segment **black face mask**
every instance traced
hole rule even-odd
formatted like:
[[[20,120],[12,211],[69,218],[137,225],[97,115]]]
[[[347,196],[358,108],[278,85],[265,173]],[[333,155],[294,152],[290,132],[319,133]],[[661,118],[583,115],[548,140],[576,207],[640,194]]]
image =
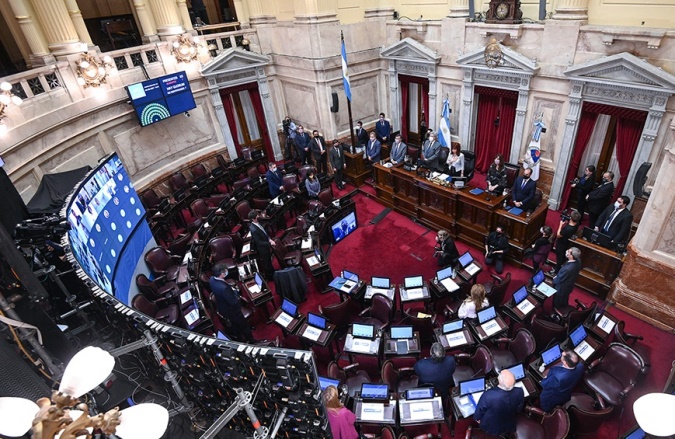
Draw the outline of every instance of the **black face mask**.
[[[523,180],[529,180],[530,177],[528,176],[523,176]]]
[[[603,177],[602,180],[603,183],[607,183],[609,180]]]

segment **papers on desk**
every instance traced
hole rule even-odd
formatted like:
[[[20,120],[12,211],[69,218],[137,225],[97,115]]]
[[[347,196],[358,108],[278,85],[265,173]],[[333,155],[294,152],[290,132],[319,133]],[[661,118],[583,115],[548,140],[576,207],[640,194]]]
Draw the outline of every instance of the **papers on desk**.
[[[251,247],[251,242],[244,244],[242,248],[242,253],[246,253],[250,251]]]
[[[500,325],[498,323],[495,319],[489,321],[482,324],[481,327],[488,337],[500,331],[501,329]]]
[[[337,276],[329,285],[329,286],[338,290],[342,291],[346,293],[350,293],[352,289],[356,286],[356,282],[342,278],[343,277]]]
[[[192,254],[189,250],[184,257],[183,260],[182,264],[186,264],[192,260]]]
[[[313,233],[315,231],[315,227],[316,226],[312,225],[308,228],[307,233],[309,234]]]
[[[361,406],[361,420],[366,421],[384,421],[384,404],[380,403],[367,403],[363,402]]]
[[[529,396],[529,393],[524,384],[522,381],[519,381],[514,384],[514,387],[519,387],[523,390],[525,398]]]
[[[187,314],[185,315],[185,319],[188,325],[191,325],[196,322],[199,318],[199,310],[195,308]]]
[[[463,331],[459,332],[447,334],[445,335],[447,340],[448,346],[452,347],[468,343],[465,335]]]
[[[525,315],[526,315],[530,312],[535,308],[533,304],[528,300],[526,299],[519,303],[516,307]]]
[[[183,305],[193,298],[190,290],[188,290],[186,291],[180,295],[180,299],[181,305]]]
[[[477,273],[480,269],[476,264],[472,263],[466,267],[465,270],[468,274],[472,276]]]
[[[610,319],[606,316],[603,315],[597,325],[601,330],[608,334],[610,333],[615,325],[615,322]]]
[[[351,350],[356,352],[363,353],[370,353],[371,341],[367,340],[354,338],[352,343]]]
[[[543,282],[538,285],[537,285],[536,289],[547,297],[550,297],[557,292],[557,290],[551,286]]]
[[[433,402],[415,402],[413,403],[409,403],[410,415],[410,420],[414,421],[418,421],[429,420],[434,419],[433,410]]]
[[[275,322],[279,324],[285,328],[292,322],[293,318],[289,315],[284,312],[281,312],[277,318],[276,317]]]
[[[587,360],[594,351],[594,350],[584,339],[582,342],[577,345],[574,349],[574,350],[584,361]]]
[[[320,329],[309,326],[307,326],[303,334],[303,337],[307,338],[313,341],[317,341],[321,335],[322,331]]]
[[[446,278],[440,281],[440,282],[445,288],[448,292],[452,292],[456,291],[460,288],[459,287],[456,282],[450,278]]]
[[[315,257],[317,256],[312,256],[306,259],[309,266],[314,266],[320,264],[319,260]]]
[[[251,294],[256,294],[261,292],[261,288],[255,283],[246,287],[248,288],[248,289]]]
[[[312,243],[313,245],[312,239],[313,238],[309,237],[304,239],[303,238],[301,246],[302,250],[308,250],[312,248]]]
[[[270,204],[272,204],[280,206],[282,205],[282,202],[278,195],[277,197],[270,201]]]
[[[416,288],[414,289],[407,289],[406,291],[406,295],[408,300],[420,299],[424,297],[424,292],[422,288]]]

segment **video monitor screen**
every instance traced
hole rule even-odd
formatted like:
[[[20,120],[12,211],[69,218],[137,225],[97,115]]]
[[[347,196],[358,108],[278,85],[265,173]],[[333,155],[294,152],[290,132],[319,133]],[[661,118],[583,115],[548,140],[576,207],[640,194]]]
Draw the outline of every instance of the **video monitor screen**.
[[[389,396],[389,389],[387,384],[379,384],[363,383],[361,390],[361,399],[381,399],[386,400]]]
[[[371,280],[371,286],[375,288],[389,289],[390,287],[390,279],[388,278],[376,277],[372,277]]]
[[[434,391],[433,387],[429,388],[423,388],[411,389],[406,391],[406,400],[410,401],[413,400],[425,399],[429,399],[434,397]]]
[[[490,306],[490,307],[480,311],[477,314],[479,321],[481,324],[488,321],[493,319],[496,318],[496,311],[494,306]]]
[[[470,253],[468,251],[459,257],[458,261],[462,267],[467,267],[474,260]]]
[[[126,87],[128,95],[135,110],[141,126],[146,126],[178,114],[184,113],[195,108],[196,104],[194,99],[186,72],[182,71],[130,85]]]
[[[404,278],[404,285],[405,289],[409,289],[422,287],[424,282],[423,281],[423,277],[421,276],[415,276],[413,277],[408,277]]]
[[[586,338],[587,334],[583,325],[579,325],[576,329],[571,332],[569,336],[572,343],[575,348],[580,343]]]
[[[538,270],[535,274],[532,279],[532,281],[534,285],[538,285],[545,281],[545,276],[542,270]]]
[[[516,305],[525,300],[528,294],[528,293],[525,286],[521,286],[513,295],[513,299]]]
[[[547,366],[561,358],[561,350],[559,345],[555,345],[542,353],[542,358],[543,364]]]
[[[340,384],[339,380],[335,380],[330,378],[320,376],[318,377],[319,381],[319,384],[322,391],[326,389],[327,387],[332,386],[339,388],[339,384]]]
[[[437,272],[437,278],[439,281],[448,278],[452,277],[454,271],[453,267],[447,267],[443,269],[438,271]]]
[[[283,299],[282,306],[281,304],[281,309],[292,317],[295,317],[297,312],[297,305],[287,299]]]
[[[482,378],[478,378],[461,382],[459,384],[460,392],[460,396],[464,396],[472,393],[481,392],[485,390],[485,377],[480,377]]]
[[[463,328],[464,322],[462,319],[450,322],[444,324],[442,328],[442,332],[445,334],[460,330]]]
[[[354,337],[373,338],[374,334],[374,326],[372,325],[357,324],[353,324],[352,329],[352,334]]]
[[[411,339],[413,336],[413,326],[392,326],[390,329],[390,338],[395,339]]]
[[[514,375],[516,382],[525,378],[525,373],[524,368],[522,363],[520,363],[515,365],[508,368],[506,369],[508,370]]]
[[[347,236],[357,229],[358,226],[356,218],[356,213],[352,211],[342,218],[338,220],[331,225],[331,229],[333,236],[334,243],[337,243],[341,241]]]
[[[84,271],[105,291],[114,295],[125,304],[129,304],[128,295],[131,282],[138,261],[143,257],[146,246],[153,238],[149,227],[145,219],[146,212],[120,159],[116,154],[112,154],[93,170],[74,191],[66,211],[66,216],[71,228],[68,233],[72,251]]]
[[[342,274],[344,279],[349,280],[356,282],[359,282],[359,276],[355,273],[351,272],[347,270],[343,270]]]
[[[308,312],[307,323],[310,325],[320,329],[326,329],[326,320],[324,317],[320,316],[317,315],[310,312],[309,314]]]

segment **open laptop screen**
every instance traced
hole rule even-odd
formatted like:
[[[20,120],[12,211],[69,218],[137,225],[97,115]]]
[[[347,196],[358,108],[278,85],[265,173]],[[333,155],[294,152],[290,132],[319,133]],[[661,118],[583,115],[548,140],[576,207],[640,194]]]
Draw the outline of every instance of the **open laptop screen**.
[[[536,274],[534,275],[532,279],[533,283],[535,286],[541,284],[543,281],[544,283],[545,276],[542,270],[538,270]]]
[[[525,286],[521,286],[513,295],[514,303],[517,305],[524,300],[525,300],[528,294],[527,290],[526,290]]]
[[[326,329],[326,320],[324,317],[314,314],[310,312],[307,317],[307,323],[312,326],[322,329]]]
[[[423,277],[421,276],[416,276],[412,277],[406,277],[404,280],[404,285],[406,289],[416,288],[424,286],[423,285]]]
[[[516,381],[517,381],[521,380],[525,378],[525,372],[522,362],[511,367],[507,368],[514,376]]]
[[[559,345],[554,345],[553,347],[547,350],[542,353],[542,358],[543,364],[547,366],[561,358],[561,350]]]
[[[264,280],[263,282],[263,280],[259,273],[255,273],[255,281],[257,285],[261,288],[262,288]]]
[[[353,273],[347,270],[343,270],[343,275],[342,277],[348,280],[351,280],[358,283],[359,281],[359,276],[355,273]]]
[[[292,317],[295,317],[297,314],[297,305],[287,299],[284,299],[281,306],[281,309]]]
[[[480,377],[482,378],[478,378],[465,381],[459,383],[460,392],[460,396],[464,396],[470,394],[483,391],[485,390],[485,377]]]
[[[388,289],[390,288],[390,279],[388,278],[376,277],[372,277],[371,280],[371,286],[375,288],[379,288]]]
[[[445,334],[460,330],[463,328],[464,322],[462,319],[450,322],[444,324],[442,328],[442,332]]]
[[[586,338],[587,334],[583,325],[579,325],[577,328],[570,333],[570,339],[574,347],[575,347],[580,343]]]
[[[443,269],[438,271],[437,272],[437,278],[439,281],[447,278],[452,277],[453,271],[453,267],[447,267]]]
[[[353,324],[352,329],[352,334],[354,337],[369,338],[373,338],[374,332],[374,326],[372,325],[357,324]]]
[[[319,376],[319,384],[322,391],[326,389],[327,387],[332,386],[339,388],[339,380],[335,380],[330,378]]]
[[[488,321],[493,319],[496,318],[496,311],[494,306],[491,306],[487,308],[478,312],[477,314],[479,321],[481,324]]]
[[[418,388],[416,389],[411,389],[406,391],[406,400],[410,401],[413,400],[425,399],[429,399],[434,397],[434,388]]]
[[[387,384],[381,384],[363,383],[361,389],[361,399],[372,399],[387,400],[389,396],[389,389]]]
[[[413,326],[392,326],[390,330],[392,339],[411,339],[413,336]]]
[[[460,264],[463,268],[467,266],[472,262],[473,262],[473,258],[469,252],[468,251],[464,253],[464,254],[460,256],[458,260]]]

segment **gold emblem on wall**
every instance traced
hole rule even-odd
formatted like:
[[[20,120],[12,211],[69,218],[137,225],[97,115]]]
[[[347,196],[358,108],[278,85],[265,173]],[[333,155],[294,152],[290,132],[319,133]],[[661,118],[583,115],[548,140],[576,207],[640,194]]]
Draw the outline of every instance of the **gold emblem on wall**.
[[[484,55],[486,66],[489,68],[495,68],[499,66],[504,63],[503,57],[503,53],[501,47],[499,43],[495,37],[491,37],[488,43],[485,48]]]

